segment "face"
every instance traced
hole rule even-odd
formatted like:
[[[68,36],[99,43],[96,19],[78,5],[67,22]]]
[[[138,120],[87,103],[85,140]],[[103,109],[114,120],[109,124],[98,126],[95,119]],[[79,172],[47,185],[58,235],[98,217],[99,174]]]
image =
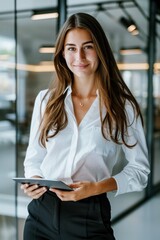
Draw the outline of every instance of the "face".
[[[78,28],[69,31],[66,36],[64,43],[64,50],[63,55],[66,61],[66,63],[69,69],[73,72],[74,76],[81,77],[88,77],[95,74],[96,71],[99,63],[99,59],[97,54],[95,48],[93,41],[90,34],[87,30]]]

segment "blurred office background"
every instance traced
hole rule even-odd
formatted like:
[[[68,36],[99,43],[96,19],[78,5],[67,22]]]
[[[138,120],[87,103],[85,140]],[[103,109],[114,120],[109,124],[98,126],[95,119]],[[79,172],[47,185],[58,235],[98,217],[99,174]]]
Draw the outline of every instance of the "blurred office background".
[[[27,205],[30,199],[25,196],[11,179],[16,176],[23,176],[23,162],[28,141],[29,136],[30,122],[34,101],[37,94],[41,89],[46,89],[51,81],[54,77],[54,67],[52,62],[54,55],[54,45],[58,30],[68,16],[76,12],[86,12],[95,16],[102,25],[105,31],[110,43],[119,68],[124,79],[130,89],[138,101],[140,105],[144,119],[146,138],[149,151],[149,159],[151,167],[151,172],[147,188],[143,192],[127,194],[115,198],[113,193],[109,194],[112,207],[112,218],[113,226],[117,240],[146,240],[151,239],[158,240],[160,235],[160,212],[159,208],[160,196],[159,192],[160,188],[160,7],[159,0],[125,0],[121,1],[117,0],[100,1],[92,0],[60,0],[26,0],[6,0],[1,2],[0,15],[0,240],[22,240],[24,222],[27,215]],[[122,163],[117,165],[114,170],[115,172],[120,170],[125,164],[125,159]]]

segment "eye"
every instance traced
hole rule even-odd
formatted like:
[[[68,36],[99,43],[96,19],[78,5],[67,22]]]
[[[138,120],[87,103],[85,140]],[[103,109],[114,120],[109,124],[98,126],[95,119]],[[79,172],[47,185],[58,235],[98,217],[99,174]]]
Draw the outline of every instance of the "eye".
[[[75,51],[77,49],[74,47],[68,47],[67,50],[70,51]]]
[[[83,49],[93,49],[93,45],[87,45],[83,47],[85,48]]]

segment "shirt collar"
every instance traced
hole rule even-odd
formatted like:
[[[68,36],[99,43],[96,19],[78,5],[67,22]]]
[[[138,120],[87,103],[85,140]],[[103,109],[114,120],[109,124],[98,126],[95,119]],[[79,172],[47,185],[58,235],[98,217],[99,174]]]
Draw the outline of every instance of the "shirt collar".
[[[66,96],[70,95],[72,91],[71,85],[68,85],[64,91],[63,93],[64,95],[67,91],[67,95]]]
[[[96,93],[96,94],[99,98],[99,90],[97,88]]]

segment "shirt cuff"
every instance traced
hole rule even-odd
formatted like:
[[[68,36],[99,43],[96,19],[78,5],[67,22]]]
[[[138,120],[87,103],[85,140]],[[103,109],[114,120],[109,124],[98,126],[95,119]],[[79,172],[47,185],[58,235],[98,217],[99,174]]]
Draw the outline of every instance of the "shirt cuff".
[[[115,180],[117,184],[117,190],[115,196],[115,197],[121,194],[123,194],[127,192],[128,192],[128,180],[125,175],[125,174],[121,172],[121,173],[118,174],[114,176],[112,176]]]

